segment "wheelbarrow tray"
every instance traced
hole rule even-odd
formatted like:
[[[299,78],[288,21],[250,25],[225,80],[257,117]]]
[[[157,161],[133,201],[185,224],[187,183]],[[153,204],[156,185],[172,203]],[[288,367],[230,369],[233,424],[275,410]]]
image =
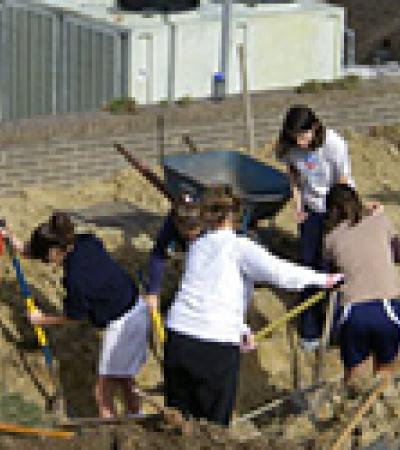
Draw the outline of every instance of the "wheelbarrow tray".
[[[189,192],[197,196],[201,196],[205,188],[211,185],[220,184],[231,185],[236,193],[240,196],[243,208],[249,216],[249,223],[266,218],[272,218],[282,207],[290,197],[290,187],[289,180],[287,175],[243,153],[235,151],[205,151],[196,154],[181,153],[165,156],[164,161],[164,173],[166,189],[176,199],[182,191]]]

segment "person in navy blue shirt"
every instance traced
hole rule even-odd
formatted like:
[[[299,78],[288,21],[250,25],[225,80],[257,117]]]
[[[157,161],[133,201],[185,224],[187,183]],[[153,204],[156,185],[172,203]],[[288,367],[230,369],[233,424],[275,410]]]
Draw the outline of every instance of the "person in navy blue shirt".
[[[64,301],[64,314],[59,316],[45,314],[38,310],[30,315],[31,324],[44,326],[61,324],[71,320],[87,320],[104,331],[95,392],[100,417],[107,418],[115,417],[116,413],[113,402],[115,389],[121,386],[124,396],[127,413],[137,413],[139,409],[139,399],[134,393],[134,377],[145,361],[149,320],[146,302],[138,297],[138,290],[127,272],[109,255],[101,241],[94,234],[76,234],[73,224],[67,214],[58,212],[52,215],[47,222],[40,224],[33,232],[25,250],[27,256],[63,267],[64,276],[63,281],[66,294]]]
[[[199,203],[194,197],[187,193],[183,193],[179,199],[175,202],[171,211],[166,218],[161,228],[157,237],[156,242],[151,252],[149,262],[149,279],[147,287],[147,294],[146,298],[149,304],[156,306],[158,297],[160,293],[161,285],[166,261],[170,254],[177,250],[185,251],[188,243],[196,238],[200,233],[200,229],[199,225],[200,219],[200,210]]]

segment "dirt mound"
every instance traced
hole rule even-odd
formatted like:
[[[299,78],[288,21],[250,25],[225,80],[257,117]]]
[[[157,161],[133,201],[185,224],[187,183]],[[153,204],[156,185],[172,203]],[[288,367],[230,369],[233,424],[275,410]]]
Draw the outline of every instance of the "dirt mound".
[[[99,334],[85,323],[48,330],[51,348],[58,367],[58,376],[56,382],[49,377],[24,312],[13,270],[7,258],[3,258],[0,270],[1,279],[0,294],[0,381],[4,387],[0,399],[14,398],[14,404],[20,404],[14,417],[31,416],[31,423],[44,424],[47,417],[39,417],[36,410],[44,411],[46,401],[57,389],[62,390],[68,413],[78,416],[94,416],[93,384],[98,352]],[[26,238],[34,225],[43,220],[56,208],[75,212],[79,229],[93,231],[103,238],[109,251],[134,275],[139,268],[146,268],[148,253],[169,204],[135,172],[127,170],[109,180],[78,185],[70,189],[56,188],[29,189],[17,198],[4,198],[1,202],[1,213],[18,236]],[[122,448],[284,448],[326,448],[349,419],[355,405],[351,404],[341,412],[341,395],[328,390],[327,398],[317,407],[310,403],[312,397],[288,402],[254,421],[263,435],[248,442],[241,441],[244,432],[234,436],[215,427],[200,426],[196,439],[180,438],[168,430],[157,431],[134,427],[117,431]],[[291,392],[294,385],[308,386],[312,381],[313,359],[300,353],[294,371],[294,336],[281,328],[270,338],[260,344],[258,352],[243,356],[236,415],[240,415]],[[349,132],[348,137],[355,177],[359,190],[366,199],[377,199],[383,202],[387,213],[400,230],[400,180],[398,176],[400,127],[372,128],[368,136]],[[33,261],[22,261],[23,268],[34,297],[45,311],[61,310],[63,292],[60,281],[60,272]],[[296,231],[289,205],[278,216],[273,230],[261,228],[260,239],[281,256],[295,258],[297,249]],[[279,317],[293,301],[293,297],[267,288],[257,289],[249,320],[254,330]],[[398,427],[395,417],[400,415],[400,406],[396,402],[373,413],[363,424],[363,443],[373,442],[384,432],[394,434]],[[111,448],[113,434],[99,431],[62,444],[66,448]],[[144,388],[151,388],[161,381],[161,371],[156,359],[151,354],[137,381]],[[167,304],[178,281],[181,261],[173,259],[168,265],[162,301]],[[337,349],[328,350],[322,376],[326,379],[336,378],[341,372]],[[31,449],[63,448],[59,442],[31,440],[29,444]],[[270,144],[258,151],[258,158],[268,162],[274,161]],[[26,442],[10,438],[2,438],[0,448],[16,448]],[[12,420],[12,414],[6,413],[3,420]],[[398,397],[396,388],[392,397]],[[332,397],[338,398],[338,407]],[[31,412],[29,404],[35,405]]]

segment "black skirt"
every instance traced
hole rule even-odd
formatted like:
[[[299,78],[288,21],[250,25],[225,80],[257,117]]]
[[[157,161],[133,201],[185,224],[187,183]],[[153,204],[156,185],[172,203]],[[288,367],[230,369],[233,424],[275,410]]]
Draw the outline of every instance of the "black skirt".
[[[239,370],[240,354],[238,346],[231,344],[223,344],[216,342],[205,341],[180,334],[174,331],[168,330],[167,340],[165,345],[164,362],[164,370],[166,397],[167,406],[176,408],[182,412],[185,417],[203,418],[222,425],[228,425],[230,421],[235,402]]]

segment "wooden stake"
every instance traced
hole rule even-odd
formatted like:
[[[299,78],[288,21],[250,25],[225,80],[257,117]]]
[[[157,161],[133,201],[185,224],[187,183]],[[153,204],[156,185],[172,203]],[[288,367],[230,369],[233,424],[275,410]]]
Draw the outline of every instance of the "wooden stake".
[[[251,101],[250,96],[248,90],[248,81],[247,64],[247,60],[245,48],[243,44],[239,44],[237,49],[239,58],[240,71],[241,75],[241,87],[243,99],[243,105],[245,118],[246,140],[246,146],[249,153],[253,154],[255,149],[254,136],[254,120],[252,116],[251,105]]]
[[[291,323],[287,323],[287,328],[286,326],[287,333],[290,349],[290,367],[292,383],[292,389],[297,390],[301,387],[300,363],[298,348],[297,334],[294,327]]]
[[[165,152],[165,122],[164,115],[162,114],[158,114],[157,117],[157,123],[156,127],[157,131],[157,142],[158,146],[159,162],[160,166],[163,166],[164,162]]]
[[[383,377],[377,384],[371,392],[366,399],[356,411],[353,417],[332,446],[329,450],[341,450],[346,441],[362,419],[364,415],[368,412],[379,395],[383,390],[386,386],[390,378],[391,377]]]
[[[110,418],[88,417],[75,418],[68,420],[62,421],[57,425],[66,429],[70,428],[95,427],[103,425],[119,425],[131,423],[139,423],[147,421],[152,419],[156,419],[160,417],[158,413],[156,414],[140,414],[131,416],[123,417]]]
[[[187,145],[190,152],[192,153],[196,153],[198,152],[198,148],[197,146],[188,134],[184,134],[182,137],[182,142],[186,145]]]

